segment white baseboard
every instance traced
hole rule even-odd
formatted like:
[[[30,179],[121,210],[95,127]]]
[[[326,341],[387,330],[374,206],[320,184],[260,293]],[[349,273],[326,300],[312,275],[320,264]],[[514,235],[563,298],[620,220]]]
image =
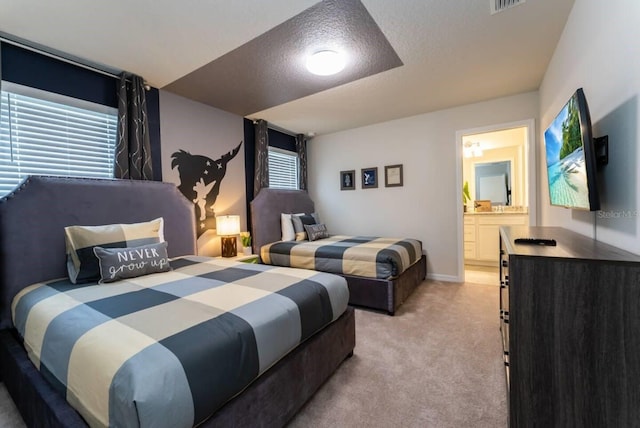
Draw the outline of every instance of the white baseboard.
[[[451,275],[435,274],[427,274],[427,279],[446,282],[464,282],[461,280],[463,279],[456,276]]]

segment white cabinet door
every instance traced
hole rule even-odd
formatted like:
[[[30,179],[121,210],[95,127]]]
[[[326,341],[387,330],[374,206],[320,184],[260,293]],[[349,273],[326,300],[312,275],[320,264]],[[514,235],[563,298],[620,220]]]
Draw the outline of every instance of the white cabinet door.
[[[464,240],[463,244],[464,246],[464,256],[465,260],[471,260],[476,259],[476,227],[475,216],[469,215],[464,215]]]
[[[484,261],[494,261],[498,264],[499,254],[499,225],[494,225],[478,224],[478,238],[476,242],[477,258]]]
[[[526,225],[528,220],[528,215],[503,214],[498,215],[489,215],[478,218],[476,241],[476,249],[477,259],[483,261],[489,261],[498,265],[499,259],[499,227],[503,225]]]
[[[464,242],[464,256],[465,260],[472,260],[476,259],[476,243],[474,242]]]

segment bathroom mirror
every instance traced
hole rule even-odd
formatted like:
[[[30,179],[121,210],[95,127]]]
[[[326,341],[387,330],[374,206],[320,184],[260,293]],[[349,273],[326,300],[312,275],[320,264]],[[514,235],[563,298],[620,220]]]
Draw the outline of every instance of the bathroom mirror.
[[[492,206],[503,205],[511,205],[511,161],[502,161],[498,162],[475,163],[475,200],[491,200]]]

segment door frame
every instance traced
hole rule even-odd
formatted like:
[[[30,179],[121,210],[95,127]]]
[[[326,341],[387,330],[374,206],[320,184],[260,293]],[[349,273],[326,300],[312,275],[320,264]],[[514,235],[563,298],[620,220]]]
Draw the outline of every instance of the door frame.
[[[527,128],[525,135],[525,173],[528,183],[527,197],[529,218],[529,225],[534,227],[537,223],[537,187],[536,172],[537,174],[536,150],[537,146],[536,141],[535,119],[526,119],[518,121],[460,130],[456,131],[456,171],[458,210],[457,209],[458,223],[458,238],[457,246],[458,272],[457,276],[459,282],[464,282],[465,278],[464,271],[464,218],[462,198],[463,166],[463,137],[470,135],[482,133],[499,131],[523,127]]]

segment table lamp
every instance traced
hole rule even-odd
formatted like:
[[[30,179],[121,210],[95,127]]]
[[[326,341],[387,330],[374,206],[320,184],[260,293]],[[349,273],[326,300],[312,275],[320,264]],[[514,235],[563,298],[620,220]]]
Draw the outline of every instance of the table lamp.
[[[221,236],[221,247],[222,257],[233,257],[237,256],[237,241],[236,237],[240,232],[240,217],[237,215],[228,215],[224,216],[216,216],[216,234]]]

